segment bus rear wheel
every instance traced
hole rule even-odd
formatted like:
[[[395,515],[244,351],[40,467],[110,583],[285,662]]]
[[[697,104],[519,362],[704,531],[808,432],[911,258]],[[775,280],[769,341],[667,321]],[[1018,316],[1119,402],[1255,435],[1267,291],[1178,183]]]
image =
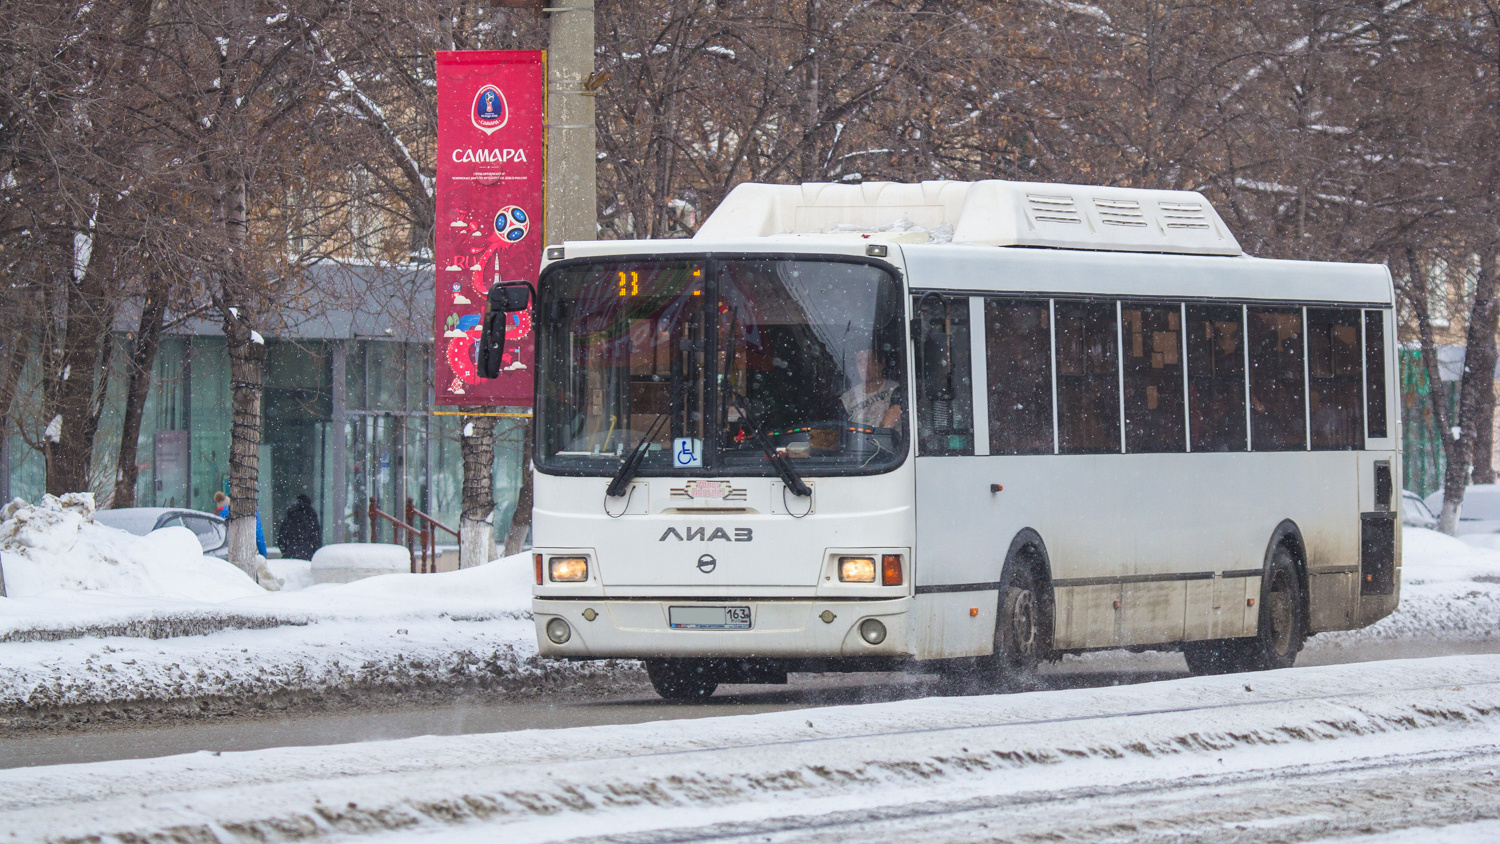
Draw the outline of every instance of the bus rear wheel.
[[[704,660],[646,660],[645,664],[649,680],[660,697],[669,700],[701,700],[710,697],[717,688],[718,681],[708,662]]]
[[[1301,584],[1292,553],[1285,545],[1278,546],[1262,587],[1257,637],[1242,640],[1244,670],[1270,670],[1292,667],[1305,641],[1307,628]]]
[[[1285,545],[1278,547],[1263,581],[1257,635],[1247,638],[1184,643],[1183,650],[1189,669],[1194,675],[1204,675],[1287,668],[1292,666],[1306,639],[1307,622],[1300,580],[1297,575],[1293,554]]]

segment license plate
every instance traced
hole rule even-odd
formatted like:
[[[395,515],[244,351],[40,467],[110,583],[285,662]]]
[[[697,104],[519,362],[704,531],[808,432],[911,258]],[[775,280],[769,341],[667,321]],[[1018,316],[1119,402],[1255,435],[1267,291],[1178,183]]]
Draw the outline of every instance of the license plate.
[[[749,606],[692,606],[680,607],[669,607],[669,626],[674,629],[749,629],[751,625],[751,615]]]

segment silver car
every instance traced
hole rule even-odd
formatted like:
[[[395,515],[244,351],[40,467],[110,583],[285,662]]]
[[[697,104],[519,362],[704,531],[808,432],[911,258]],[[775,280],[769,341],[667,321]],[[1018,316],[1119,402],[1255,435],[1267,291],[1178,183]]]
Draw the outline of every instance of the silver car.
[[[1500,532],[1500,485],[1486,484],[1482,485],[1471,485],[1467,488],[1459,509],[1459,520],[1455,531],[1456,535]],[[1440,514],[1443,506],[1443,491],[1439,490],[1426,497],[1425,503],[1431,514]]]
[[[1435,529],[1439,520],[1417,494],[1409,490],[1402,490],[1402,521],[1404,525],[1430,529]]]
[[[97,511],[94,516],[95,523],[123,530],[129,533],[142,536],[161,528],[176,526],[187,527],[198,538],[204,554],[226,559],[228,555],[227,528],[225,521],[216,515],[194,510],[178,508],[150,508],[141,507],[104,510]]]

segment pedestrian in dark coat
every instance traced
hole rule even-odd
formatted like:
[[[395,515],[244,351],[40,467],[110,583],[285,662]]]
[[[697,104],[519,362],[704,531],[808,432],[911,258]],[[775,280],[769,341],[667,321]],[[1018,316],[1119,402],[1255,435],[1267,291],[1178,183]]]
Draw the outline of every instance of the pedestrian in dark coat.
[[[314,553],[322,544],[320,519],[307,494],[299,494],[296,504],[289,508],[278,529],[278,540],[283,558],[310,560]]]

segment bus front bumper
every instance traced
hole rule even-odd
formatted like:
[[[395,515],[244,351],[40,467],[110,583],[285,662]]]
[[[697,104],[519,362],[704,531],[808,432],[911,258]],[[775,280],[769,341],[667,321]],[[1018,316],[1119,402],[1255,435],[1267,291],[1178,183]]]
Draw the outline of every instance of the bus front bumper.
[[[573,659],[708,657],[815,658],[909,657],[912,653],[909,631],[911,597],[881,600],[755,599],[746,600],[622,599],[532,599],[540,656]],[[672,626],[673,608],[713,608],[718,607],[749,607],[750,627],[743,629],[695,629]],[[558,618],[568,626],[565,639],[556,624],[549,635],[548,624]],[[884,634],[877,643],[870,643],[868,634],[882,629]],[[864,625],[870,619],[879,625]]]

